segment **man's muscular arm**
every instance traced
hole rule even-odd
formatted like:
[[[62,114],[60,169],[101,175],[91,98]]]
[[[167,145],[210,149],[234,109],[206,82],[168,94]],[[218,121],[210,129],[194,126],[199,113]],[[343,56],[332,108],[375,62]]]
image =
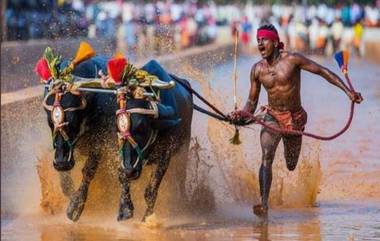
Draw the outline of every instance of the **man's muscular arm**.
[[[248,99],[243,109],[234,111],[233,112],[229,114],[229,116],[233,122],[238,123],[239,123],[244,120],[247,124],[251,118],[251,114],[253,114],[257,107],[260,90],[261,85],[258,79],[257,68],[257,64],[256,64],[252,67],[250,75],[250,90]]]
[[[260,93],[261,85],[258,79],[257,68],[257,64],[256,64],[252,67],[250,75],[250,85],[251,83],[248,99],[244,107],[243,111],[245,111],[253,114],[255,111],[257,107],[259,95]]]
[[[341,78],[334,73],[328,69],[307,58],[300,54],[295,53],[294,56],[297,65],[302,69],[310,72],[319,75],[325,79],[330,83],[336,86],[344,91],[349,98],[359,104],[362,100],[360,93],[356,93],[352,92],[351,91],[344,83]]]

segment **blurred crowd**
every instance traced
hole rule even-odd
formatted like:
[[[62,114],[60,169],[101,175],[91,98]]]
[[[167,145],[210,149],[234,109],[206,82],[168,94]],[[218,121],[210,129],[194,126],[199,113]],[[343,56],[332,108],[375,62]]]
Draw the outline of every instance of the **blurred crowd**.
[[[198,46],[214,42],[217,36],[217,23],[215,18],[211,12],[208,4],[199,4],[191,3],[177,4],[170,2],[163,2],[159,1],[155,3],[139,4],[125,3],[120,6],[121,11],[111,11],[116,9],[109,6],[100,11],[95,20],[94,30],[92,35],[107,37],[115,36],[115,31],[118,38],[119,45],[125,52],[135,52],[139,50],[139,46],[143,46],[144,51],[149,45],[156,53],[165,52],[171,52],[177,49],[182,49],[197,45]],[[102,21],[107,13],[105,9],[109,9],[109,13],[117,17],[111,18],[120,23],[114,25],[114,29],[109,34],[97,31],[102,25]],[[110,30],[110,26],[106,29]],[[115,26],[119,26],[118,30]]]
[[[71,3],[63,1],[41,0],[8,0],[5,13],[6,31],[6,41],[48,38],[51,39],[58,38],[62,36],[70,37],[83,36],[87,36],[89,22],[82,12],[75,8],[75,0]]]
[[[356,4],[339,4],[334,7],[330,7],[324,4],[307,6],[295,5],[296,6],[283,5],[261,6],[246,6],[240,19],[235,19],[231,25],[231,32],[233,37],[238,29],[241,32],[240,37],[241,42],[248,47],[256,46],[256,41],[255,30],[261,25],[270,23],[274,25],[278,31],[281,39],[285,44],[286,48],[311,54],[329,55],[339,50],[348,48],[355,52],[359,56],[363,54],[363,36],[365,28],[371,28],[380,27],[380,0],[375,4],[363,6]]]
[[[342,48],[351,47],[355,49],[358,54],[362,54],[362,39],[365,28],[380,27],[380,0],[371,5],[347,4],[339,4],[333,7],[323,4],[306,6],[298,5],[254,5],[249,1],[244,5],[216,5],[212,0],[205,3],[197,3],[197,1],[183,1],[179,3],[173,0],[144,2],[146,1],[125,1],[121,0],[107,1],[77,0],[8,0],[5,15],[7,33],[6,40],[22,40],[48,38],[82,37],[112,39],[117,42],[123,52],[133,52],[150,49],[158,53],[171,51],[214,42],[221,26],[230,26],[232,35],[239,29],[241,43],[249,49],[256,45],[255,31],[261,24],[270,23],[275,25],[279,32],[281,38],[285,43],[286,48],[316,54],[327,54]]]
[[[9,0],[6,12],[7,41],[49,38],[83,37],[109,39],[117,41],[123,52],[135,52],[139,46],[143,49],[150,48],[158,53],[171,50],[187,48],[196,45],[202,45],[214,42],[217,35],[217,21],[208,4],[198,4],[193,2],[177,4],[170,1],[156,1],[152,3],[133,2],[113,1],[95,2],[80,0]]]

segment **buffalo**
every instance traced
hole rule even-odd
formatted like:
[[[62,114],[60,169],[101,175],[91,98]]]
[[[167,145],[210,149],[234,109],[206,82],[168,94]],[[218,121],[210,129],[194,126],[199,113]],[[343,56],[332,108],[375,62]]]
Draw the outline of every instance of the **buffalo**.
[[[147,187],[144,195],[147,207],[143,220],[153,213],[154,207],[160,184],[167,170],[172,156],[182,148],[188,149],[190,141],[193,106],[192,95],[185,89],[183,85],[191,86],[186,80],[181,79],[181,85],[175,83],[173,79],[160,65],[157,61],[152,60],[141,68],[157,78],[150,85],[137,88],[146,94],[137,98],[128,87],[121,87],[114,91],[117,95],[94,90],[94,92],[84,92],[72,87],[76,82],[69,84],[58,81],[59,85],[52,85],[46,90],[43,105],[46,111],[48,124],[52,132],[53,144],[55,152],[53,164],[56,170],[63,173],[72,169],[75,164],[74,149],[84,149],[88,154],[86,162],[82,172],[83,176],[80,186],[75,192],[64,190],[67,195],[71,195],[67,213],[68,218],[74,221],[78,220],[84,208],[90,183],[94,176],[101,157],[102,148],[98,146],[111,134],[119,138],[119,156],[120,160],[119,179],[122,187],[118,217],[118,221],[125,220],[133,217],[134,208],[129,190],[131,180],[137,180],[145,164],[155,164],[155,170]],[[71,74],[77,78],[99,78],[99,69],[102,73],[107,74],[107,58],[96,56],[88,59],[76,65]],[[156,98],[152,98],[152,92],[156,94]],[[123,108],[119,105],[124,101]],[[77,141],[82,143],[76,146]],[[63,63],[59,68],[63,69]]]
[[[118,220],[130,219],[133,215],[133,204],[130,197],[129,186],[131,180],[135,179],[139,176],[143,166],[147,163],[157,163],[156,168],[152,175],[150,182],[145,190],[145,199],[147,207],[143,220],[147,217],[152,214],[157,196],[160,184],[168,168],[171,156],[180,150],[181,146],[188,150],[191,134],[191,126],[193,111],[193,100],[192,96],[183,86],[183,84],[191,86],[186,80],[181,80],[182,85],[176,84],[173,88],[167,89],[173,83],[173,79],[156,61],[152,60],[145,65],[142,69],[156,76],[169,86],[162,85],[159,96],[159,102],[142,99],[127,98],[126,103],[126,109],[129,114],[130,125],[126,131],[133,139],[127,138],[122,142],[121,149],[121,157],[120,180],[122,187]],[[153,108],[157,111],[157,115],[147,113],[145,110],[152,110]]]

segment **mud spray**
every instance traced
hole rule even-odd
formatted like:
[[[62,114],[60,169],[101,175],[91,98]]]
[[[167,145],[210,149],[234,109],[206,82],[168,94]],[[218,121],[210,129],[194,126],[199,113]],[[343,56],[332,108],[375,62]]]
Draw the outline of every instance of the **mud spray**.
[[[157,216],[164,218],[179,214],[190,206],[191,214],[209,212],[218,206],[227,203],[239,202],[251,205],[259,201],[259,187],[257,175],[261,157],[259,142],[258,131],[244,130],[241,136],[243,144],[238,146],[231,145],[228,140],[233,134],[233,127],[202,115],[196,112],[192,129],[192,141],[188,161],[179,154],[173,157],[168,171],[161,184],[155,210]],[[315,202],[321,176],[318,144],[310,143],[303,148],[298,168],[293,172],[287,172],[282,155],[283,150],[281,146],[277,152],[274,168],[274,174],[270,202],[271,206],[302,207],[312,206]],[[105,141],[101,160],[95,178],[90,186],[87,203],[81,218],[92,216],[112,216],[116,218],[120,192],[117,170],[119,164],[115,147],[115,136],[109,135],[110,141]],[[52,214],[63,213],[69,200],[62,194],[60,183],[66,175],[71,175],[74,181],[74,187],[78,187],[82,176],[81,171],[87,153],[75,153],[77,163],[75,168],[67,174],[61,175],[52,168],[52,151],[39,154],[37,168],[41,187],[41,207],[44,212]],[[216,60],[208,62],[210,66],[196,67],[190,63],[181,63],[173,72],[193,80],[193,86],[198,87],[201,93],[219,108],[227,112],[231,104],[224,97],[227,93],[218,93],[212,90],[209,83],[212,73],[204,70],[212,70],[213,62],[220,62],[220,58]],[[132,198],[135,205],[135,218],[140,219],[145,210],[144,191],[148,182],[154,166],[146,166],[139,180],[132,182]],[[181,196],[180,183],[185,183],[187,197]],[[42,142],[51,142],[48,136]],[[77,145],[89,145],[82,141]]]
[[[261,155],[259,140],[260,126],[252,126],[254,130],[248,129],[240,129],[241,145],[236,146],[229,143],[234,131],[232,126],[215,120],[194,111],[191,146],[187,158],[183,152],[173,157],[160,187],[155,208],[155,216],[150,220],[150,224],[155,227],[165,226],[175,230],[180,229],[175,234],[176,239],[186,240],[190,231],[194,241],[235,234],[244,237],[269,238],[271,232],[277,234],[300,234],[298,238],[307,237],[308,233],[317,236],[309,240],[320,240],[322,223],[328,223],[328,228],[341,223],[341,219],[318,218],[315,211],[302,212],[302,207],[310,207],[314,205],[322,184],[325,191],[322,196],[329,198],[333,196],[338,199],[346,194],[351,195],[354,191],[340,189],[343,194],[339,194],[337,185],[348,186],[341,180],[347,180],[347,172],[340,171],[344,163],[351,170],[363,163],[348,160],[358,160],[358,157],[341,156],[327,165],[327,171],[322,177],[320,157],[322,153],[330,153],[322,160],[329,160],[337,156],[321,143],[305,137],[297,169],[290,173],[286,168],[283,153],[283,146],[280,141],[273,166],[273,180],[270,198],[270,207],[298,208],[295,217],[291,216],[291,212],[275,211],[273,215],[277,223],[265,229],[255,226],[244,227],[245,222],[256,219],[251,212],[252,205],[260,201],[258,177]],[[132,199],[135,206],[135,214],[133,219],[122,223],[116,223],[120,193],[117,169],[119,165],[116,149],[117,136],[110,132],[108,137],[102,140],[102,155],[98,170],[90,187],[86,205],[78,224],[74,225],[65,217],[65,210],[68,204],[68,198],[63,195],[60,182],[70,175],[74,182],[72,186],[66,184],[66,189],[77,188],[82,177],[81,172],[87,153],[75,152],[76,165],[73,170],[61,176],[52,166],[53,152],[51,145],[51,137],[46,120],[46,116],[41,106],[41,98],[36,98],[27,103],[13,103],[2,109],[2,194],[2,221],[12,223],[12,220],[21,220],[13,226],[9,223],[3,237],[12,237],[17,240],[109,240],[128,237],[132,239],[159,240],[169,240],[173,238],[163,229],[147,229],[139,224],[145,209],[144,191],[154,167],[146,165],[139,180],[133,182],[131,186]],[[233,109],[232,88],[232,65],[230,58],[216,54],[208,54],[204,61],[182,58],[180,62],[165,67],[175,74],[189,79],[193,87],[226,114]],[[244,218],[240,224],[234,222],[227,224],[227,229],[219,230],[221,224],[208,222],[206,216],[220,217],[220,210],[229,211],[228,217]],[[368,197],[368,189],[372,196],[378,196],[378,178],[372,177],[373,182],[368,187],[361,181],[364,175],[360,175],[353,181],[358,183],[353,189],[364,187],[362,197]],[[241,81],[238,86],[239,106],[243,105],[247,95],[246,82]],[[242,80],[248,75],[250,64],[243,63],[248,59],[241,59],[239,72]],[[26,224],[40,223],[44,226],[37,231]],[[82,138],[80,145],[91,147],[91,143]],[[358,131],[353,131],[346,142],[351,142]],[[351,218],[353,213],[351,209],[341,212]],[[378,152],[371,152],[373,161],[378,159]],[[372,122],[365,126],[375,126],[376,118],[369,118]],[[362,137],[358,142],[369,144],[370,136],[366,143]],[[319,102],[312,109],[321,110]],[[338,108],[341,102],[330,103]],[[338,226],[344,237],[349,236]],[[343,178],[334,186],[329,183],[336,183],[338,178]],[[305,103],[311,103],[306,94]],[[366,152],[367,144],[360,150]],[[209,229],[209,231],[197,232],[201,229]],[[360,222],[364,224],[369,220],[364,219]],[[361,111],[371,111],[363,107]],[[378,174],[376,167],[373,175]],[[339,143],[344,143],[344,136]],[[342,223],[343,227],[351,224]],[[332,95],[327,90],[326,95]],[[320,153],[320,147],[325,151]],[[345,150],[350,148],[343,145]],[[307,221],[303,221],[306,215]]]

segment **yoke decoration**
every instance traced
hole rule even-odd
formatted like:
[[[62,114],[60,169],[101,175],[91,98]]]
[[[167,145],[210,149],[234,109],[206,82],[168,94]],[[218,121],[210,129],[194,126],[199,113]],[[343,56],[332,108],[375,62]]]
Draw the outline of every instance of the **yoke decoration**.
[[[81,42],[75,57],[66,67],[62,69],[62,56],[55,54],[51,47],[46,47],[42,58],[37,63],[34,70],[40,76],[41,80],[44,84],[49,84],[49,90],[55,89],[64,86],[64,91],[74,92],[79,95],[80,88],[87,88],[86,91],[90,88],[94,91],[103,91],[99,89],[107,89],[111,91],[121,88],[125,88],[132,97],[137,99],[150,98],[159,101],[159,89],[166,89],[174,87],[175,83],[171,81],[168,83],[160,81],[158,77],[136,67],[132,64],[121,54],[117,54],[107,62],[107,68],[108,76],[104,76],[100,71],[99,75],[103,78],[83,78],[78,76],[74,76],[72,73],[76,65],[95,56],[95,52],[89,44],[85,42]],[[106,79],[107,87],[103,86]]]
[[[81,42],[78,50],[74,59],[62,70],[61,70],[59,65],[62,63],[62,55],[57,55],[53,52],[52,48],[48,47],[45,50],[42,58],[38,61],[34,70],[40,76],[43,83],[48,84],[50,81],[50,89],[62,84],[72,85],[74,80],[72,73],[76,65],[90,58],[95,56],[95,52],[89,44],[85,42]]]

